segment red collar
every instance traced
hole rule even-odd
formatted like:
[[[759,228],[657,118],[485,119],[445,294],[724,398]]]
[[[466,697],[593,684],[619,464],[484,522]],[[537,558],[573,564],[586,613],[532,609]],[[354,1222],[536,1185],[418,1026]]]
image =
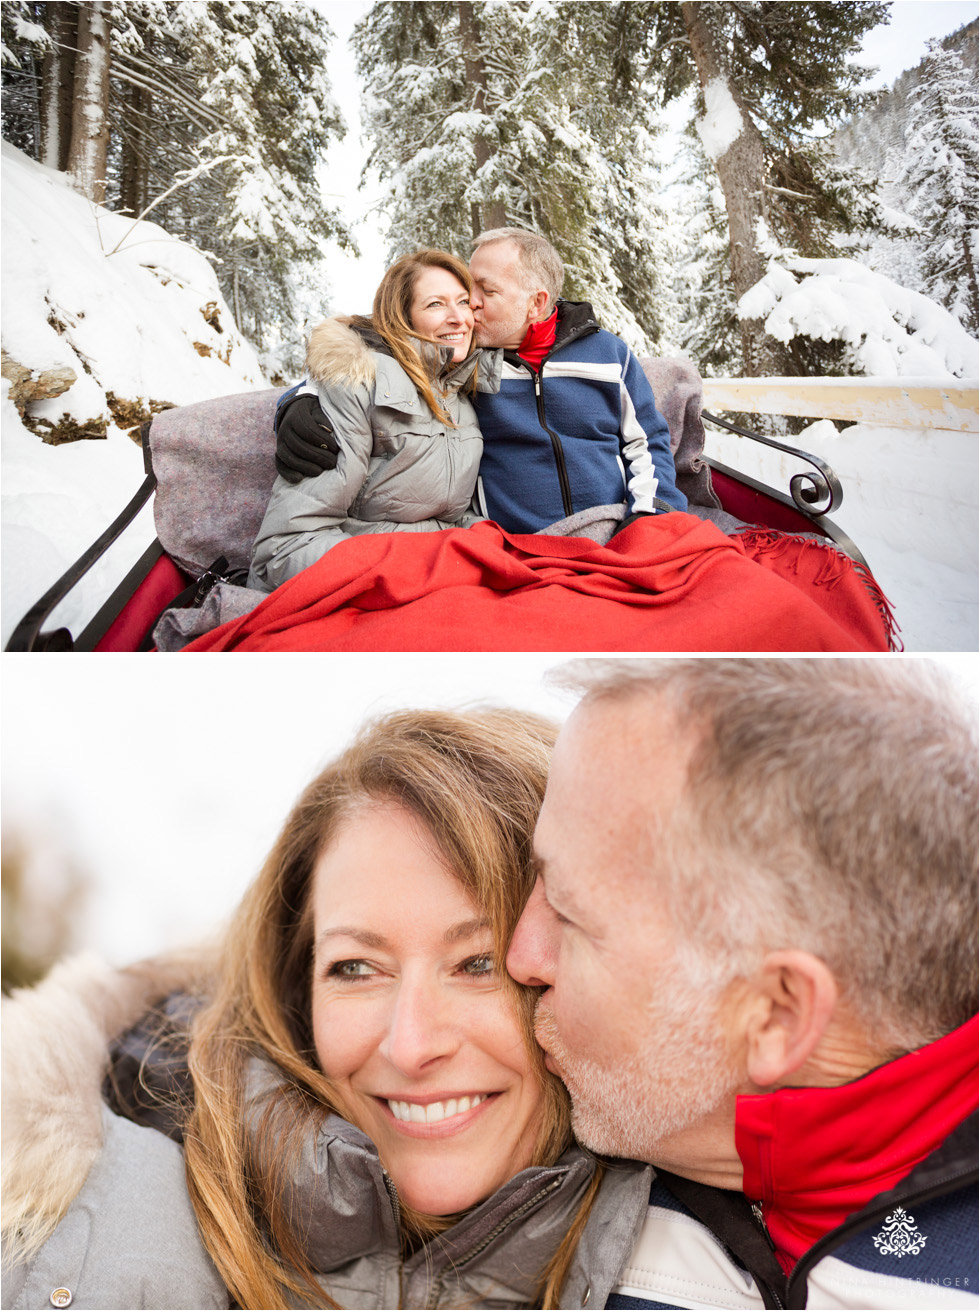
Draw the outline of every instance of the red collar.
[[[939,1145],[977,1106],[978,1022],[975,1018],[933,1043],[875,1069],[858,1080],[833,1088],[784,1088],[774,1093],[736,1098],[736,1147],[744,1168],[743,1191],[750,1200],[759,1201],[781,1263],[787,1271],[819,1239],[880,1192],[894,1186]]]
[[[520,356],[537,370],[555,342],[556,335],[558,311],[557,306],[548,319],[529,325],[518,352]]]

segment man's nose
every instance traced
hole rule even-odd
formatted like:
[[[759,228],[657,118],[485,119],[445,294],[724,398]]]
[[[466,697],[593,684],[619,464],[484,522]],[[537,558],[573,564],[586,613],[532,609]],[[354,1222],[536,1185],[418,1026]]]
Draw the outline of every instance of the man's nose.
[[[453,1054],[458,1048],[461,1040],[458,1026],[454,1021],[452,998],[447,996],[435,979],[422,979],[403,975],[399,982],[388,1019],[388,1030],[380,1045],[381,1054],[405,1077],[418,1077],[424,1074],[432,1063]]]
[[[474,311],[483,307],[483,298],[478,288],[475,285],[470,295],[470,306]]]
[[[538,879],[533,889],[513,935],[506,961],[507,970],[517,982],[529,986],[551,986],[554,982],[557,959],[559,926],[551,909],[546,900],[542,881]]]

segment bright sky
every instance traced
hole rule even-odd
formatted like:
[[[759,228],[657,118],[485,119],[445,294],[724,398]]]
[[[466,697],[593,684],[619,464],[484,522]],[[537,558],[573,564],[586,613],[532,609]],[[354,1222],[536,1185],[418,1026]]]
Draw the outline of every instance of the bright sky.
[[[329,65],[336,96],[350,127],[345,143],[331,149],[320,181],[325,191],[341,200],[347,219],[357,223],[354,233],[363,253],[357,260],[338,250],[327,271],[332,295],[323,310],[350,313],[367,311],[385,267],[385,243],[376,215],[377,188],[370,186],[359,192],[358,185],[368,151],[360,140],[359,106],[360,84],[354,68],[354,57],[345,44],[358,19],[371,8],[370,0],[315,0],[316,7],[326,14],[337,36]],[[879,66],[879,74],[868,82],[868,88],[889,87],[903,71],[916,65],[925,53],[929,38],[945,36],[978,17],[980,5],[976,0],[892,0],[890,23],[874,28],[863,42],[861,62]]]

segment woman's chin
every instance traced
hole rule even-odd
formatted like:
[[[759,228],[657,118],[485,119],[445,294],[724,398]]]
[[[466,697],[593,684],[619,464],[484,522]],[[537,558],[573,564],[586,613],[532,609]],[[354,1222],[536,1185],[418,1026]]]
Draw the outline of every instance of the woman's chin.
[[[407,1183],[394,1181],[401,1204],[418,1213],[437,1218],[457,1215],[475,1206],[489,1194],[485,1191],[461,1185],[458,1181],[433,1181],[429,1182]]]

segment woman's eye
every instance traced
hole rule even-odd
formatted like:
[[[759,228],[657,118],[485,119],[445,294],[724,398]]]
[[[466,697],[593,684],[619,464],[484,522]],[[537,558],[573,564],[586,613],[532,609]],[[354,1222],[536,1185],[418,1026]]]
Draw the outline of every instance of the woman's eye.
[[[328,970],[328,976],[343,979],[352,979],[372,976],[377,972],[368,962],[361,960],[345,960],[333,963]]]
[[[495,966],[493,957],[489,952],[469,959],[462,964],[461,968],[464,973],[479,977],[492,975],[495,971]]]

